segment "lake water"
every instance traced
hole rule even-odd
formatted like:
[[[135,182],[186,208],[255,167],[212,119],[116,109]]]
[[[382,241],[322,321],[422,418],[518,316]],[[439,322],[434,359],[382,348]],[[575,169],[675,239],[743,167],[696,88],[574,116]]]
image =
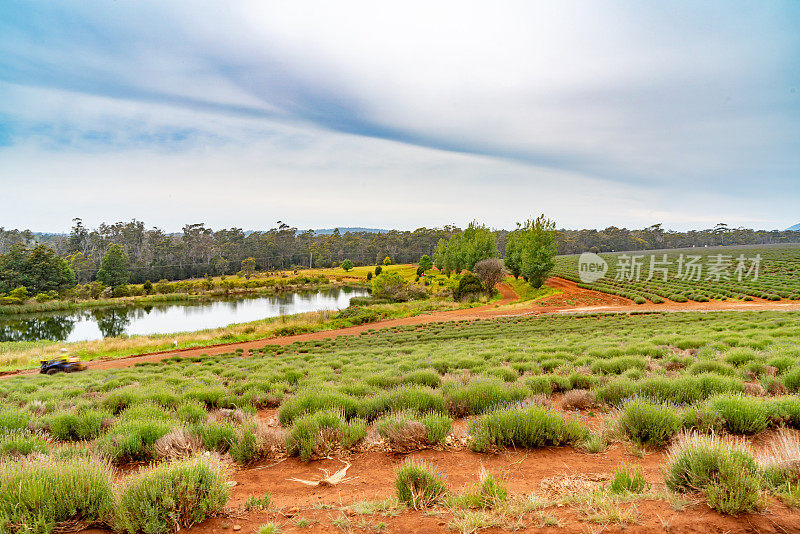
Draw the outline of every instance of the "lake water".
[[[104,308],[25,315],[0,316],[0,341],[32,341],[45,339],[55,341],[70,342],[101,339],[107,337],[117,337],[123,334],[134,335],[165,334],[196,331],[280,316],[314,311],[342,309],[348,307],[350,298],[369,295],[365,289],[355,288],[337,288],[323,291],[286,292],[271,296],[242,297],[194,302],[169,303],[127,308]]]

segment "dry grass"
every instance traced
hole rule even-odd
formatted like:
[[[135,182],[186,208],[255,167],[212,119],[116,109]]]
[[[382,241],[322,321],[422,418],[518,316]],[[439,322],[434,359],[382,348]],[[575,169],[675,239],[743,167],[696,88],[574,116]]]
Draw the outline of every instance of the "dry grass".
[[[202,449],[202,440],[196,435],[183,428],[176,428],[171,431],[157,440],[154,445],[155,452],[158,457],[164,459],[179,459],[191,457]]]
[[[428,427],[422,423],[417,421],[408,421],[401,425],[392,425],[384,429],[385,438],[391,449],[397,452],[408,452],[426,448],[429,444],[428,436],[429,432]]]
[[[766,391],[759,383],[755,382],[748,382],[743,384],[743,394],[751,396],[766,396]]]
[[[772,439],[764,450],[756,456],[756,460],[763,469],[774,467],[792,473],[795,477],[800,478],[800,439],[798,439],[798,432],[786,429],[781,429]]]
[[[584,410],[595,407],[598,405],[594,391],[576,389],[565,392],[559,403],[559,405],[562,410]]]

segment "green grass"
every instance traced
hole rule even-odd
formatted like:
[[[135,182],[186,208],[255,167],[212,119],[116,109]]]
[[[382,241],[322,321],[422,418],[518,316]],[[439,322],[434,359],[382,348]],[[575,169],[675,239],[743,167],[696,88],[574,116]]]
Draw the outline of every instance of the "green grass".
[[[646,491],[649,485],[641,471],[623,465],[617,468],[613,472],[613,478],[610,487],[611,492],[615,494],[638,494]]]
[[[447,491],[447,484],[444,476],[433,466],[429,463],[411,459],[407,459],[395,470],[395,487],[398,500],[415,510],[429,507],[443,498]]]
[[[503,282],[509,285],[519,297],[514,303],[519,303],[528,302],[556,295],[561,293],[561,290],[545,286],[536,289],[523,279],[516,279],[513,277],[506,277]]]

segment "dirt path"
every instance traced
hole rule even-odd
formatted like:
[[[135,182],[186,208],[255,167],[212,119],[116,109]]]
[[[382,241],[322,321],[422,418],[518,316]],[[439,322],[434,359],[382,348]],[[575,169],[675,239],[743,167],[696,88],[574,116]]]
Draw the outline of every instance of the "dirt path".
[[[508,284],[500,283],[497,287],[501,294],[501,300],[481,307],[438,312],[338,329],[289,336],[151,353],[114,359],[91,361],[88,365],[93,369],[112,369],[132,366],[138,363],[155,362],[176,355],[191,357],[229,353],[241,348],[245,351],[262,348],[266,343],[282,345],[305,341],[318,340],[346,335],[355,335],[373,329],[451,321],[483,319],[556,313],[662,311],[676,312],[683,311],[717,311],[800,310],[800,301],[770,301],[755,299],[751,302],[713,301],[704,303],[691,301],[686,303],[668,302],[661,304],[646,303],[638,306],[626,298],[581,288],[573,281],[552,277],[547,282],[547,286],[558,289],[562,292],[553,296],[520,305],[509,306],[517,300],[518,296]],[[19,374],[33,374],[37,371],[25,371],[7,376]]]

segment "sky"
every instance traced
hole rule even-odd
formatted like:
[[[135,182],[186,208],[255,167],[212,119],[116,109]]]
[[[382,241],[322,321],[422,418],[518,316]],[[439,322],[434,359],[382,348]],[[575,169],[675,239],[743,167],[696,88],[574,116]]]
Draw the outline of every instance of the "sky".
[[[215,228],[268,229],[279,220],[299,228],[364,227],[410,229],[480,221],[494,228],[513,228],[516,223],[544,212],[562,228],[644,227],[658,223],[675,230],[709,228],[722,221],[733,227],[783,229],[800,221],[800,1],[502,1],[341,1],[73,0],[1,1],[0,14],[0,227],[67,232],[76,216],[89,226],[135,218],[174,232],[187,223],[204,222]]]

